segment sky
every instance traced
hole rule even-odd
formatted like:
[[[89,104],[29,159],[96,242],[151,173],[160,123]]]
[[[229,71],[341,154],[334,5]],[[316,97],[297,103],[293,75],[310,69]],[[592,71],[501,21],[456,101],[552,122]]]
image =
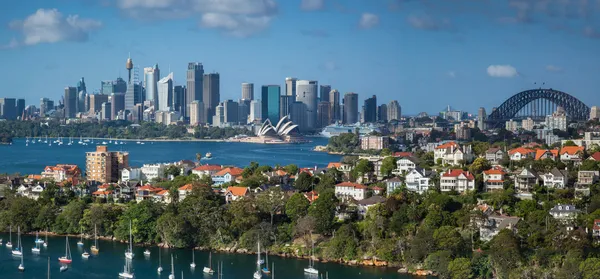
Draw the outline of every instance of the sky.
[[[404,114],[437,113],[447,106],[474,113],[482,106],[489,111],[516,93],[537,87],[551,88],[569,93],[589,105],[600,105],[600,0],[6,0],[0,12],[0,50],[2,97],[25,98],[27,103],[38,106],[41,96],[59,100],[66,86],[73,86],[84,76],[88,91],[100,90],[100,81],[127,76],[125,63],[129,54],[139,71],[158,63],[163,77],[172,70],[176,84],[185,84],[185,72],[188,62],[202,62],[206,72],[220,72],[221,100],[241,98],[241,82],[254,82],[256,94],[262,84],[284,84],[285,77],[316,80],[343,92],[357,92],[361,101],[376,94],[379,104],[398,99]]]

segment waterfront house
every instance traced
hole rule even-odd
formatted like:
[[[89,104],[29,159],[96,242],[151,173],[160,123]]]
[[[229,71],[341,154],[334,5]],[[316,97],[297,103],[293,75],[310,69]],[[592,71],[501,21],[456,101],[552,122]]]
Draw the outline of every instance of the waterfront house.
[[[472,173],[468,171],[464,171],[461,169],[450,169],[441,175],[440,182],[440,188],[442,192],[455,191],[460,193],[464,193],[467,191],[475,191],[475,179]]]
[[[243,169],[235,167],[227,167],[213,174],[211,177],[213,181],[214,185],[221,185],[227,183],[229,183],[235,181],[236,177],[240,176],[242,174],[243,170]]]
[[[523,147],[513,149],[509,150],[508,154],[511,161],[520,161],[529,158],[534,158],[536,152],[535,150]]]
[[[565,146],[561,148],[560,153],[560,160],[563,162],[573,162],[577,164],[581,162],[583,159],[584,152],[585,148],[584,147],[576,146]]]
[[[55,166],[46,166],[41,174],[42,178],[51,179],[57,182],[61,182],[70,179],[74,181],[76,185],[81,178],[81,171],[77,165],[63,164],[58,164]]]
[[[485,191],[494,191],[503,190],[504,188],[504,182],[506,173],[503,169],[502,167],[496,166],[488,170],[484,171],[483,172],[483,180]]]
[[[421,168],[416,168],[412,169],[406,174],[405,181],[407,189],[418,193],[422,194],[428,191],[430,186],[430,180],[432,172]]]
[[[225,199],[227,203],[241,199],[248,196],[250,192],[250,191],[248,187],[232,186],[229,187],[228,187],[225,193]]]
[[[529,168],[523,168],[514,176],[515,187],[516,191],[522,193],[530,193],[534,186],[534,185],[539,184],[539,180],[540,180],[539,176],[536,172]]]
[[[555,167],[549,172],[542,175],[543,185],[548,188],[560,189],[564,189],[566,187],[568,179],[568,174],[567,170],[560,170]]]
[[[281,169],[280,169],[273,171],[264,173],[264,174],[269,180],[269,182],[278,185],[289,185],[291,182],[291,176],[285,171]]]
[[[186,184],[186,185],[179,187],[178,190],[179,201],[181,201],[185,199],[185,197],[192,193],[193,187],[193,185],[191,184]]]
[[[344,200],[348,198],[352,198],[357,201],[365,199],[367,194],[367,187],[361,184],[350,182],[343,182],[335,185],[335,194],[338,199]]]
[[[358,216],[363,219],[366,215],[369,209],[370,208],[378,204],[383,204],[386,200],[387,199],[383,197],[378,195],[374,195],[374,196],[358,201],[357,202],[357,210]]]
[[[142,179],[149,180],[161,179],[165,177],[164,172],[166,168],[166,165],[162,163],[157,163],[155,164],[144,164],[141,168]]]
[[[495,147],[491,147],[493,148],[489,148],[485,153],[485,159],[491,164],[495,165],[501,163],[499,162],[503,159],[505,152],[501,149],[503,148]]]
[[[98,186],[97,190],[92,193],[92,195],[94,198],[98,198],[102,199],[107,200],[113,196],[113,190],[110,190],[108,184],[104,184],[99,186]]]
[[[385,181],[386,185],[387,191],[386,190],[388,196],[392,194],[395,190],[400,188],[402,185],[402,180],[398,177],[393,177],[391,178],[390,178]]]
[[[550,215],[560,222],[566,226],[567,231],[570,231],[574,229],[574,221],[578,215],[579,211],[574,205],[570,204],[558,204],[553,207],[550,211]]]
[[[201,178],[205,176],[211,176],[213,175],[222,169],[222,166],[218,165],[212,165],[207,164],[196,167],[192,170],[192,174],[194,174]]]
[[[377,186],[373,186],[375,187],[371,187],[371,189],[374,195],[382,195],[384,190],[385,189]]]
[[[465,163],[469,163],[473,161],[474,155],[472,151],[472,147],[470,145],[466,146],[460,146],[457,142],[452,141],[440,145],[434,148],[434,162],[436,163],[441,159],[441,164],[455,165],[459,165]]]

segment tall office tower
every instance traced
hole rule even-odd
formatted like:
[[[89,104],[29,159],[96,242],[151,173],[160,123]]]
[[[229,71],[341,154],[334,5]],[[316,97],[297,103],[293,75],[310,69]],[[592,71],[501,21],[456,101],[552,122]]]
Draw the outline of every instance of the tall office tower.
[[[329,95],[329,94],[331,91],[331,85],[321,85],[319,86],[320,94],[319,96],[320,102],[330,102]]]
[[[110,102],[103,102],[101,105],[102,109],[101,110],[100,120],[103,121],[111,120],[112,119],[111,116],[112,115],[111,106],[112,106]]]
[[[117,182],[120,177],[120,172],[125,168],[129,167],[128,160],[129,156],[129,152],[109,152],[107,146],[98,145],[95,152],[86,152],[86,178],[89,182],[102,183],[106,183]]]
[[[286,77],[285,81],[286,87],[285,95],[289,96],[293,96],[292,97],[293,102],[296,101],[296,90],[297,90],[296,86],[297,78],[290,77]]]
[[[377,121],[382,122],[387,122],[387,105],[385,104],[380,104],[382,105],[378,106],[377,113]]]
[[[159,111],[170,111],[172,107],[170,107],[173,102],[173,73],[171,72],[165,77],[159,80],[157,85],[158,97],[155,101],[155,109]]]
[[[262,102],[259,98],[258,100],[252,100],[250,103],[250,110],[248,118],[248,122],[251,123],[261,122],[262,120]]]
[[[321,128],[327,126],[331,121],[330,112],[330,108],[331,106],[329,102],[325,101],[321,101],[318,105],[317,111],[317,128]]]
[[[210,120],[215,113],[215,106],[219,105],[220,99],[220,77],[219,73],[212,73],[203,75],[203,96],[202,100],[205,105],[205,107],[208,106],[207,112]]]
[[[109,95],[101,94],[92,94],[90,95],[89,96],[89,103],[90,109],[89,114],[91,115],[95,115],[101,112],[102,106],[101,108],[102,103],[110,101],[109,100]]]
[[[77,88],[75,87],[65,87],[64,96],[64,114],[65,118],[74,118],[76,115],[77,111],[76,111],[78,99]]]
[[[157,84],[160,79],[160,71],[157,63],[152,67],[148,67],[144,68],[144,87],[146,91],[146,96],[145,100],[153,102],[158,99],[158,95]]]
[[[388,121],[397,120],[397,121],[401,119],[401,107],[398,102],[397,100],[393,100],[389,102],[387,106],[387,112],[388,114],[387,119]]]
[[[254,98],[254,84],[252,83],[242,83],[242,99],[245,100],[253,100]]]
[[[185,98],[186,86],[177,85],[173,87],[173,94],[172,103],[171,107],[176,111],[180,112],[181,116],[185,115],[185,108],[186,110],[185,102]]]
[[[120,77],[118,77],[113,83],[113,91],[110,93],[121,93],[125,94],[127,91],[127,83],[125,80]]]
[[[78,97],[77,108],[77,112],[83,112],[87,111],[85,106],[86,102],[85,101],[87,97],[87,92],[86,85],[84,80],[84,76],[78,81],[77,86]]]
[[[110,119],[111,120],[115,120],[118,118],[116,117],[120,111],[125,111],[125,95],[121,93],[112,93],[110,97],[111,110]]]
[[[377,100],[375,95],[374,94],[371,98],[367,98],[364,102],[363,112],[364,122],[369,123],[375,123],[377,120]]]
[[[195,100],[191,103],[189,107],[190,121],[190,125],[196,126],[197,125],[202,125],[206,123],[207,122],[205,118],[206,117],[205,112],[204,113],[205,108],[204,104],[200,101]]]
[[[40,101],[40,115],[41,117],[46,116],[46,114],[50,111],[54,110],[54,102],[51,100],[47,98],[41,98]]]
[[[25,99],[17,99],[16,102],[16,115],[17,117],[21,117],[21,120],[25,119],[24,118],[25,105]]]
[[[141,104],[136,104],[129,114],[129,118],[125,113],[127,113],[124,111],[123,113],[124,117],[122,118],[127,119],[135,123],[141,123],[139,122],[143,121],[143,110],[144,112],[143,105]]]
[[[293,102],[290,106],[290,119],[294,124],[298,125],[298,128],[300,132],[304,132],[308,131],[307,124],[307,115],[306,110],[307,112],[306,104],[296,101],[297,102]]]
[[[213,127],[217,127],[222,126],[225,122],[224,108],[223,103],[221,103],[216,107],[215,108],[215,114],[216,115],[212,116],[212,125]]]
[[[262,115],[261,117],[262,121],[266,121],[268,118],[274,126],[279,120],[280,112],[280,105],[279,103],[280,99],[280,85],[263,85],[261,88],[261,95],[262,105],[261,109]]]
[[[345,93],[343,101],[343,119],[342,119],[344,124],[353,124],[358,122],[359,120],[358,109],[358,95],[357,93],[347,92],[349,93]]]
[[[296,83],[296,101],[299,101],[305,104],[307,109],[306,114],[307,114],[306,121],[307,129],[311,130],[316,128],[317,110],[317,103],[318,85],[318,81],[302,80],[298,80]]]
[[[280,97],[280,118],[282,118],[287,115],[289,115],[289,111],[290,105],[295,101],[292,99],[293,97],[294,96],[282,95]]]
[[[251,100],[242,99],[238,101],[238,121],[243,125],[247,124],[250,110],[250,106]]]
[[[0,98],[0,118],[6,119],[9,120],[13,120],[17,118],[16,109],[16,99],[12,98]]]
[[[204,71],[202,63],[195,63],[191,62],[193,63],[188,63],[188,67],[186,75],[186,86],[187,89],[186,94],[186,102],[185,100],[186,108],[192,101],[196,100],[199,101],[203,101],[203,79]],[[186,112],[185,117],[189,117],[189,113]]]
[[[336,122],[340,120],[341,120],[340,96],[340,94],[338,90],[334,89],[330,91],[329,96],[329,100],[331,107],[330,117],[332,122]]]
[[[590,110],[590,120],[592,120],[596,119],[596,120],[600,119],[600,107],[596,106],[592,106]]]
[[[486,130],[487,126],[486,125],[487,117],[486,112],[484,107],[480,107],[478,111],[477,120],[477,127],[478,127],[480,131],[482,131]]]
[[[143,88],[141,83],[138,83],[137,78],[137,69],[138,68],[134,69],[134,73],[133,82],[129,82],[127,85],[127,90],[125,94],[125,110],[129,110],[133,109],[134,105],[139,103],[143,103]]]
[[[238,103],[232,100],[227,100],[223,102],[224,112],[223,111],[224,117],[224,123],[227,123],[236,124],[240,122],[238,114],[239,108],[239,107]]]

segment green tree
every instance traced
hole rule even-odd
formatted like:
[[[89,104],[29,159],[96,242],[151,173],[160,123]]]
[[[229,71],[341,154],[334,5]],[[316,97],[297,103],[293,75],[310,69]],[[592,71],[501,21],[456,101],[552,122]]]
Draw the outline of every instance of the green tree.
[[[309,201],[304,196],[304,195],[300,193],[296,193],[290,197],[287,201],[285,207],[285,211],[287,216],[294,222],[308,213],[308,209],[310,205]]]
[[[583,171],[596,171],[600,170],[600,166],[598,162],[593,160],[584,160],[581,164],[579,169]]]
[[[471,262],[469,259],[465,258],[456,258],[451,261],[448,265],[448,270],[452,279],[467,279],[472,277]]]
[[[489,249],[492,265],[498,275],[502,278],[506,278],[510,271],[518,266],[521,260],[520,248],[517,240],[512,231],[505,229],[502,230],[491,240]]]
[[[162,206],[161,205],[150,200],[145,200],[139,203],[130,203],[128,207],[119,218],[118,225],[116,231],[116,236],[118,239],[125,240],[129,240],[129,225],[131,221],[131,226],[134,243],[152,243],[158,240],[158,235],[156,229],[157,220],[163,212]]]
[[[62,211],[58,216],[54,228],[55,232],[72,234],[76,233],[80,233],[81,229],[82,229],[80,221],[81,221],[83,217],[83,213],[86,206],[84,202],[80,200],[74,200],[64,207]]]
[[[391,175],[393,170],[395,170],[397,166],[396,158],[391,156],[383,159],[380,169],[381,174],[386,177],[392,176]]]
[[[463,240],[458,232],[455,227],[449,226],[442,226],[435,230],[433,236],[435,243],[439,250],[446,250],[450,251],[453,255],[457,255],[463,247]]]
[[[292,164],[285,166],[284,169],[289,175],[294,175],[298,173],[298,166],[294,164]]]
[[[180,175],[181,173],[181,169],[178,167],[174,165],[170,165],[165,169],[164,174],[166,178],[167,176],[167,178],[171,175],[174,177],[176,177]]]
[[[231,232],[237,237],[241,236],[244,232],[249,230],[253,227],[260,222],[255,205],[255,201],[251,198],[245,198],[232,203],[228,206],[227,211],[230,217],[230,224]]]
[[[296,176],[296,180],[294,184],[294,187],[298,190],[302,192],[306,192],[311,190],[313,183],[314,177],[313,179],[312,175],[306,172],[301,172],[300,174]]]
[[[337,199],[333,191],[329,190],[320,194],[318,199],[311,204],[308,214],[315,219],[315,227],[318,233],[326,234],[330,233],[333,226],[335,214],[335,210],[337,203]]]
[[[359,159],[354,169],[355,169],[358,175],[364,179],[364,176],[374,171],[374,167],[373,163],[368,160],[364,159]]]
[[[600,278],[600,259],[598,258],[588,258],[580,264],[579,268],[583,276],[583,279],[593,279]]]
[[[278,212],[284,207],[286,203],[285,199],[285,195],[282,190],[278,187],[272,187],[265,191],[264,191],[257,196],[257,201],[259,210],[270,215],[270,224],[273,225],[274,215]]]
[[[428,255],[424,262],[424,265],[426,268],[436,272],[442,278],[449,278],[449,273],[448,266],[452,258],[451,252],[447,251],[438,251]]]
[[[156,222],[156,230],[162,242],[166,244],[170,247],[182,248],[187,246],[191,243],[188,238],[190,235],[190,229],[185,221],[182,216],[179,215],[172,212],[166,212],[159,217]]]
[[[342,258],[346,260],[351,260],[355,259],[358,255],[359,243],[358,233],[352,224],[343,224],[336,232],[335,237],[331,238],[327,245],[327,247],[324,252],[327,257],[335,259],[339,259]]]
[[[392,155],[392,151],[388,148],[383,148],[380,153],[381,156],[390,156]]]
[[[482,157],[477,157],[479,158],[476,158],[469,168],[469,171],[473,173],[474,174],[479,174],[486,170],[488,170],[491,168],[491,164],[486,159]]]
[[[577,146],[572,140],[568,140],[564,142],[563,147],[570,146]]]

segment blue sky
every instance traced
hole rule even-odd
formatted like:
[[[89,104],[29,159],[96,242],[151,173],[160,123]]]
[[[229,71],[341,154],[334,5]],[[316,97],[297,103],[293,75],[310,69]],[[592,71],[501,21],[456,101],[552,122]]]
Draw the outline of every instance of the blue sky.
[[[263,84],[283,84],[286,76],[318,80],[320,84],[330,84],[341,92],[358,92],[361,101],[375,93],[379,103],[397,99],[407,114],[441,111],[447,105],[474,113],[480,105],[489,110],[517,92],[537,87],[543,82],[549,87],[570,93],[591,106],[600,104],[600,0],[267,0],[7,0],[0,12],[0,58],[2,62],[2,97],[24,97],[28,103],[38,105],[41,96],[59,99],[66,86],[74,86],[80,77],[85,77],[88,91],[100,88],[100,81],[126,76],[125,63],[129,52],[137,68],[141,69],[159,63],[163,77],[171,68],[177,84],[184,84],[186,64],[193,61],[203,62],[206,72],[219,72],[221,76],[221,100],[241,98],[241,82],[254,82],[257,87]]]

